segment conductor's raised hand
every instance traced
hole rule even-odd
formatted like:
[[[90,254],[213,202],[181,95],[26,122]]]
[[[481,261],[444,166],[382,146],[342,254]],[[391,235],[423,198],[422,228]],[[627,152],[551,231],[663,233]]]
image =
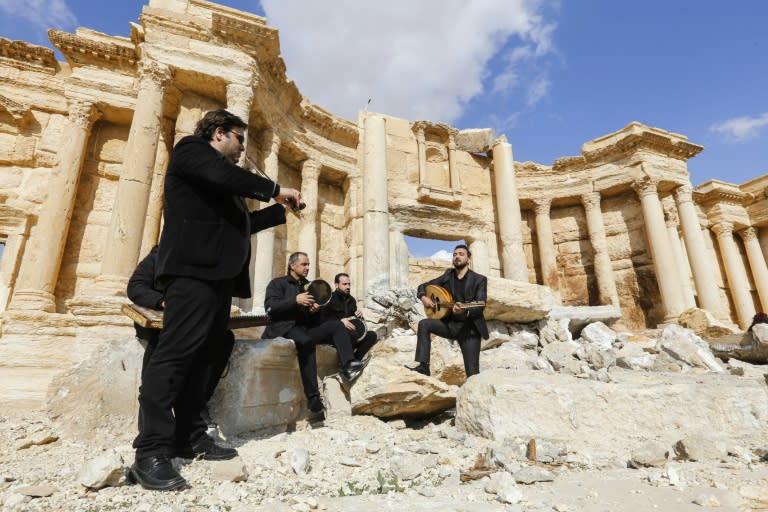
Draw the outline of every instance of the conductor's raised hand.
[[[315,300],[313,296],[308,292],[304,292],[296,296],[296,302],[297,304],[305,307],[309,307],[315,304]]]
[[[279,193],[276,197],[276,201],[289,207],[295,209],[301,209],[306,204],[301,201],[301,193],[297,189],[281,187]]]

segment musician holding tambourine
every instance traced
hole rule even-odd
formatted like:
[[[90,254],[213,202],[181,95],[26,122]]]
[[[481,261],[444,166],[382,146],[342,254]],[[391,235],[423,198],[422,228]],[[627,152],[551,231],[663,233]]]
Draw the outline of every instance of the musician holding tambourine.
[[[349,275],[345,273],[338,273],[334,279],[335,289],[331,295],[329,303],[322,309],[323,318],[334,318],[340,320],[349,333],[356,359],[363,359],[368,352],[377,342],[377,335],[373,332],[368,332],[363,317],[363,311],[358,308],[356,300],[350,293],[351,283]]]
[[[471,253],[465,244],[455,246],[452,257],[453,267],[437,278],[420,285],[417,290],[417,296],[424,306],[428,318],[421,320],[418,325],[415,359],[417,366],[408,368],[424,375],[430,376],[429,365],[432,333],[444,338],[457,340],[462,352],[467,378],[479,372],[479,358],[481,338],[488,339],[489,335],[483,312],[487,295],[487,278],[469,269]]]

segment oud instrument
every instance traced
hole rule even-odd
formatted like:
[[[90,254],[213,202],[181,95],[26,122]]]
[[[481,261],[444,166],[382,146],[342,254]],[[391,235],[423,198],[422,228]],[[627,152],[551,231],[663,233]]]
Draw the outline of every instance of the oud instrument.
[[[451,313],[454,305],[467,309],[479,307],[483,307],[486,305],[485,301],[461,302],[455,302],[450,292],[446,289],[438,285],[432,284],[426,285],[425,295],[431,299],[434,304],[432,308],[425,308],[425,312],[428,318],[433,319],[443,319]]]

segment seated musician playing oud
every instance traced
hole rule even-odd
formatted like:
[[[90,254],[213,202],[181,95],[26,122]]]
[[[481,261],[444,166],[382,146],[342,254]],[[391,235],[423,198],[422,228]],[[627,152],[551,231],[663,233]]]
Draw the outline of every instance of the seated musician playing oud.
[[[368,362],[355,358],[349,336],[345,328],[339,320],[315,321],[320,308],[311,294],[305,291],[310,262],[306,253],[296,252],[290,255],[288,262],[288,273],[284,276],[273,279],[267,286],[265,297],[265,309],[270,317],[270,322],[262,335],[264,339],[283,337],[294,340],[297,353],[302,382],[309,410],[314,413],[320,413],[325,409],[320,395],[317,377],[316,345],[321,343],[335,345],[341,365],[341,374],[344,379],[350,381],[356,379]]]
[[[417,330],[417,344],[415,359],[417,366],[408,368],[424,375],[430,376],[430,365],[431,333],[444,338],[458,340],[463,356],[465,372],[468,377],[479,373],[480,338],[488,339],[489,335],[487,325],[483,315],[483,307],[464,308],[454,303],[450,314],[442,319],[424,319],[419,322]],[[426,287],[431,284],[438,285],[446,289],[451,293],[454,302],[485,302],[487,297],[487,278],[469,269],[471,253],[466,245],[460,244],[454,248],[452,259],[453,267],[437,278],[418,286],[417,295],[426,309],[433,309],[435,305],[430,297],[426,296]]]

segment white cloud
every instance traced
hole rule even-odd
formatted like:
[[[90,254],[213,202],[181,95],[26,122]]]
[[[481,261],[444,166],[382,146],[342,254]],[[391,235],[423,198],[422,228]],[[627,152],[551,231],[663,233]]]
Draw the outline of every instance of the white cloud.
[[[472,0],[391,0],[387,2],[361,2],[357,0],[337,0],[333,2],[318,2],[314,0],[261,0],[269,23],[280,30],[281,51],[288,67],[288,75],[310,100],[337,114],[353,119],[371,97],[370,110],[382,112],[411,120],[426,119],[451,122],[460,117],[467,102],[483,92],[486,79],[496,92],[516,87],[520,79],[515,67],[519,61],[534,59],[551,51],[553,25],[545,21],[539,13],[547,0]]]
[[[452,261],[452,251],[449,251],[442,249],[429,256],[428,260],[429,259],[434,260],[443,260]]]
[[[69,28],[77,26],[77,18],[64,0],[0,0],[0,12],[12,17],[17,17],[29,23],[34,26],[42,29],[55,28]]]
[[[723,134],[737,140],[746,140],[756,138],[759,134],[759,129],[768,125],[768,112],[756,117],[738,117],[714,124],[710,128],[709,130]]]
[[[546,76],[542,76],[535,79],[528,89],[527,98],[527,102],[528,106],[532,106],[536,104],[548,94],[551,84],[550,80]]]

